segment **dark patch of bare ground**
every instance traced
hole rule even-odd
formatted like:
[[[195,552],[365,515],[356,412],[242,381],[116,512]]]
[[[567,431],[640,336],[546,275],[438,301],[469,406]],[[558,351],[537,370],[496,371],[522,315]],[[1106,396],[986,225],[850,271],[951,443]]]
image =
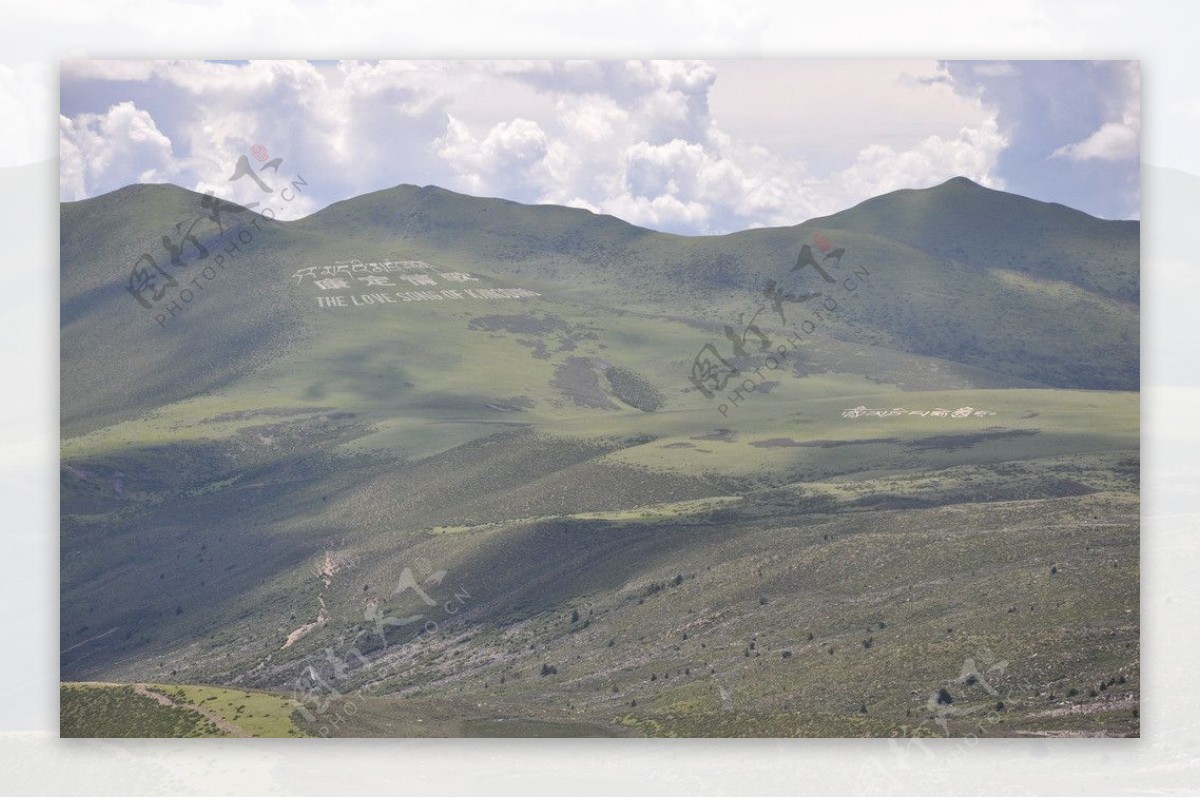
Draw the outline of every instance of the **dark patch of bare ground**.
[[[824,449],[858,445],[883,444],[900,444],[899,438],[878,438],[855,440],[837,440],[819,439],[803,441],[798,441],[788,438],[771,438],[752,442],[749,445],[759,448],[802,447],[820,448]]]
[[[1017,429],[1011,430],[989,429],[979,433],[969,434],[949,434],[929,436],[905,443],[905,447],[912,451],[924,451],[938,449],[946,451],[953,451],[970,448],[979,443],[990,441],[1029,436],[1038,434],[1038,430]]]
[[[530,314],[520,314],[518,315],[494,315],[475,317],[468,322],[469,329],[493,332],[501,331],[518,334],[532,334],[541,335],[569,330],[570,326],[565,320],[553,314],[547,314],[541,317]]]
[[[725,442],[733,442],[736,438],[736,434],[733,430],[726,428],[719,428],[713,432],[701,435],[691,436],[692,440],[714,441]]]
[[[332,407],[276,407],[237,411],[224,412],[202,420],[198,423],[205,424],[222,423],[260,417],[270,417],[283,418],[301,415],[321,413],[329,413],[337,409]]]
[[[595,340],[597,336],[594,328],[584,324],[573,325],[555,314],[547,313],[542,315],[530,314],[492,315],[475,317],[468,322],[469,329],[488,332],[493,334],[508,333],[524,336],[516,339],[517,343],[530,349],[532,358],[549,360],[554,352],[574,351],[580,340]]]
[[[599,378],[589,358],[572,356],[555,368],[555,373],[551,383],[553,387],[574,401],[577,406],[599,409],[619,409],[618,405],[612,402],[601,386]]]
[[[852,506],[865,508],[894,510],[926,508],[956,504],[1063,498],[1089,495],[1098,492],[1097,489],[1072,479],[1040,477],[1036,479],[1015,480],[1009,484],[993,484],[985,486],[961,486],[943,495],[925,498],[884,493],[865,496],[852,502]]]

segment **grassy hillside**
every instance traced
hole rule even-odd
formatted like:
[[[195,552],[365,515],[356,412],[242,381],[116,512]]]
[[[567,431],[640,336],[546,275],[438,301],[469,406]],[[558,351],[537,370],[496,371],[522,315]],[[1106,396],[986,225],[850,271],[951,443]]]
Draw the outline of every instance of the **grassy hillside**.
[[[306,735],[293,721],[294,706],[284,697],[256,691],[229,690],[207,686],[159,684],[115,684],[66,682],[60,686],[61,737],[301,737]]]
[[[200,236],[209,257],[171,271],[204,284],[174,317],[140,305],[126,289],[132,259],[204,212],[201,196],[168,186],[138,186],[62,207],[62,678],[161,686],[178,705],[212,710],[247,734],[287,734],[239,696],[267,690],[309,735],[868,735],[965,733],[1014,734],[1136,734],[1138,683],[1138,332],[1136,228],[954,181],[929,191],[895,193],[802,226],[700,238],[661,235],[579,210],[514,204],[407,185],[340,203],[306,219]],[[348,275],[343,288],[295,273],[351,260],[423,263],[385,288]],[[698,350],[711,343],[741,374],[710,398],[689,380]],[[846,254],[820,262],[838,281],[829,289],[815,269],[790,270],[818,233]],[[764,295],[765,280],[835,305],[783,301],[783,319]],[[425,284],[420,274],[459,294],[434,300]],[[929,704],[943,687],[955,701]],[[961,676],[968,658],[982,675]]]

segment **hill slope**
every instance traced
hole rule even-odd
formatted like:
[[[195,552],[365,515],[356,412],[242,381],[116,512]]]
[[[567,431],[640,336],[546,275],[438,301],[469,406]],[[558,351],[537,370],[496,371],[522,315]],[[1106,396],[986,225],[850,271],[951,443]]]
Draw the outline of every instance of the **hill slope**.
[[[223,232],[202,196],[169,186],[137,186],[62,207],[62,672],[66,679],[222,685],[365,699],[360,733],[415,732],[426,710],[438,719],[475,707],[443,733],[502,733],[506,721],[546,733],[888,734],[929,716],[928,694],[954,682],[965,657],[1013,663],[999,685],[1012,712],[990,732],[1136,733],[1138,395],[1137,223],[1111,222],[957,181],[924,191],[897,192],[803,225],[697,238],[664,235],[579,210],[508,203],[406,185],[339,203],[298,222],[272,222],[235,207],[222,208]],[[709,346],[740,373],[708,394],[694,382],[697,354]],[[142,305],[128,289],[134,265],[175,282]],[[336,700],[302,720],[317,735]],[[806,245],[833,282],[810,265],[792,270]],[[182,248],[174,267],[162,238]]]

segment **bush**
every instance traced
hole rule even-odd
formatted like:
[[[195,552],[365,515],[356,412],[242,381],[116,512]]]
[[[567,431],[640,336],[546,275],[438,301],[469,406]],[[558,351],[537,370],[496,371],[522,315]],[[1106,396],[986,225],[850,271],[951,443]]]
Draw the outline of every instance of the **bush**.
[[[617,398],[629,405],[645,412],[652,412],[662,407],[665,403],[665,397],[659,389],[635,372],[621,367],[613,366],[606,369],[605,374],[613,391]]]
[[[557,667],[544,663],[539,674],[544,677],[550,675],[557,674]]]
[[[937,703],[940,705],[946,705],[953,704],[954,699],[945,687],[939,689],[937,697]]]

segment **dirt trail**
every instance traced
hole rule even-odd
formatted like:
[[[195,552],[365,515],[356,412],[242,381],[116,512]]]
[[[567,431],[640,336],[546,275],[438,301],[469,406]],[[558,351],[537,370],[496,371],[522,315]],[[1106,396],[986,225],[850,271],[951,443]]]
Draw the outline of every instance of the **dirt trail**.
[[[188,703],[177,703],[168,696],[151,689],[146,684],[134,684],[133,689],[138,694],[156,701],[163,706],[194,710],[210,720],[217,728],[233,737],[248,737],[245,731],[234,725],[218,714],[201,706]]]

